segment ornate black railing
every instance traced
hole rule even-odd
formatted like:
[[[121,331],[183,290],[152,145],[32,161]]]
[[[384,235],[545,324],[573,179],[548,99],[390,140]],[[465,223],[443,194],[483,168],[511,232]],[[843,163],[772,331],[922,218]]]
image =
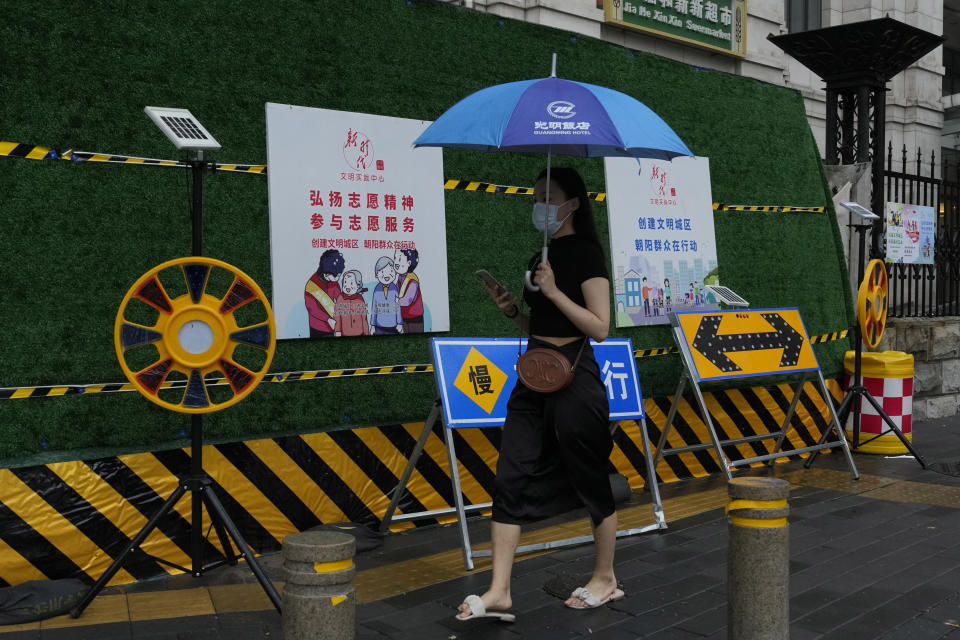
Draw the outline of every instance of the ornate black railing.
[[[906,144],[902,148],[900,162],[901,172],[893,169],[893,148],[890,142],[883,177],[885,201],[934,207],[936,214],[936,229],[933,265],[923,265],[892,263],[887,265],[890,292],[889,299],[889,316],[896,317],[960,316],[960,164],[938,164],[935,153],[931,152],[928,163],[924,162],[919,148],[914,161],[908,161]]]

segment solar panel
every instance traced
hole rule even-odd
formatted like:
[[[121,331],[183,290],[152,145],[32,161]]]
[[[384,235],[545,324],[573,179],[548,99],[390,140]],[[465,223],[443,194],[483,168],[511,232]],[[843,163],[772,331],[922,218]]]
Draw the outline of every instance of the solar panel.
[[[151,107],[147,106],[144,110],[148,115],[178,149],[189,150],[218,150],[222,147],[212,136],[187,109]]]
[[[852,202],[839,202],[840,205],[852,213],[864,219],[875,220],[880,218],[878,215],[867,209],[858,203],[850,201]]]
[[[717,297],[719,302],[730,306],[745,307],[749,307],[749,303],[740,296],[727,287],[720,285],[705,285],[706,289],[711,292]]]

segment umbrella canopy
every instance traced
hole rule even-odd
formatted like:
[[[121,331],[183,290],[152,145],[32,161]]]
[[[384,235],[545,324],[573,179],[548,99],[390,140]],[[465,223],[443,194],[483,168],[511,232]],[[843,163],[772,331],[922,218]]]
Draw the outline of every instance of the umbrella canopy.
[[[546,78],[500,84],[477,91],[458,102],[434,121],[414,142],[414,146],[436,146],[487,151],[550,152],[582,157],[618,156],[669,160],[678,156],[694,155],[671,128],[654,112],[636,99],[612,89],[551,76]]]

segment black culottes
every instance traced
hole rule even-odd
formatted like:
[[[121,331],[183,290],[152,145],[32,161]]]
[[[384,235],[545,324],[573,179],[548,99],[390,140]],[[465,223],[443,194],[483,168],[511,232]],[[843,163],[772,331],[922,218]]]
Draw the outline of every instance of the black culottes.
[[[571,385],[560,391],[546,394],[533,391],[518,381],[509,398],[494,486],[492,517],[494,521],[512,524],[523,524],[537,521],[584,506],[595,525],[614,512],[615,506],[608,475],[609,456],[612,449],[607,392],[589,342],[584,348]],[[572,364],[582,343],[577,341],[559,348],[532,338],[528,341],[528,348],[544,347],[562,351]]]

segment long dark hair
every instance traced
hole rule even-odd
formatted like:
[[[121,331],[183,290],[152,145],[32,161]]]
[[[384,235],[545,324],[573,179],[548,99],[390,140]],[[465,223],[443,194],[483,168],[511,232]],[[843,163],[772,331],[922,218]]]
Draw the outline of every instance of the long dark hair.
[[[568,167],[552,167],[550,171],[550,177],[563,191],[568,198],[579,198],[580,207],[574,212],[573,221],[574,232],[594,244],[602,248],[597,232],[591,205],[583,179],[575,169]],[[546,178],[547,172],[545,168],[537,177],[537,181]]]

